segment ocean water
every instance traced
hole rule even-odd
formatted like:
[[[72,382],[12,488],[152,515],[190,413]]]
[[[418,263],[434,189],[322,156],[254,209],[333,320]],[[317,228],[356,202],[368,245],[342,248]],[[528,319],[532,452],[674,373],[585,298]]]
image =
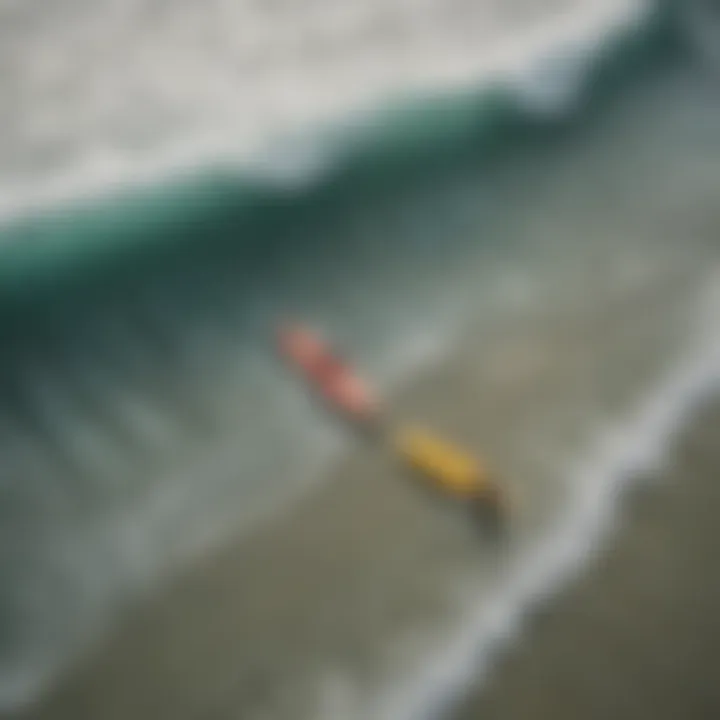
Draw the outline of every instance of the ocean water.
[[[0,7],[3,31],[0,65],[4,69],[0,184],[5,211],[15,214],[23,206],[33,208],[53,197],[66,197],[139,180],[212,160],[257,158],[266,174],[284,181],[296,174],[306,182],[316,161],[312,148],[293,151],[294,136],[320,124],[335,123],[420,92],[435,91],[476,83],[483,74],[523,72],[523,59],[564,36],[574,45],[634,13],[644,3],[555,0],[540,7],[528,1],[468,3],[407,0],[362,5],[356,2],[270,3],[213,1],[200,7],[191,2],[65,2],[49,10],[40,2],[19,3],[4,1]],[[327,154],[328,139],[324,136],[320,153]]]
[[[272,355],[273,322],[291,312],[328,330],[384,392],[395,392],[463,347],[470,388],[503,383],[503,367],[540,357],[575,357],[589,347],[549,398],[526,399],[528,428],[513,427],[518,478],[536,477],[522,493],[538,503],[506,564],[477,580],[466,564],[447,580],[454,624],[443,617],[409,633],[412,661],[386,662],[368,691],[381,704],[371,706],[349,670],[331,717],[417,717],[437,710],[491,645],[515,633],[523,609],[589,555],[608,519],[618,484],[653,462],[693,401],[719,379],[713,288],[718,280],[717,217],[720,97],[710,68],[677,52],[647,4],[606,2],[486,3],[314,3],[312,10],[291,4],[144,2],[0,3],[2,88],[0,175],[5,223],[0,233],[2,311],[0,709],[12,709],[40,696],[58,672],[105,632],[126,604],[225,539],[245,533],[318,483],[333,460],[354,447],[354,439],[320,412]],[[580,440],[549,437],[533,455],[532,432],[553,416],[582,429]],[[483,447],[482,418],[455,410],[436,417]],[[616,298],[629,298],[616,325],[592,314]],[[433,403],[399,399],[399,409],[433,416]],[[574,368],[585,368],[575,381],[596,393],[587,398],[572,384]],[[515,322],[520,358],[507,334]],[[487,347],[510,348],[494,359]]]

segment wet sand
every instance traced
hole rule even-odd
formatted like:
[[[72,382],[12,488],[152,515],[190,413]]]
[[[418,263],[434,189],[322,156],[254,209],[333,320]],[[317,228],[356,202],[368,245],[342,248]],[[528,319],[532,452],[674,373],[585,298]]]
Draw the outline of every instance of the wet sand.
[[[673,361],[672,348],[682,347],[682,333],[694,311],[693,292],[700,278],[695,263],[669,263],[670,271],[622,286],[604,279],[595,289],[589,276],[581,280],[589,298],[570,301],[555,286],[556,298],[536,298],[496,326],[474,327],[454,354],[396,397],[396,409],[404,416],[425,418],[431,425],[491,457],[500,477],[509,478],[526,511],[519,513],[505,542],[490,541],[460,510],[423,491],[401,471],[385,448],[359,443],[322,486],[266,526],[202,562],[130,612],[115,633],[85,658],[39,706],[17,717],[56,720],[288,718],[376,718],[384,684],[400,666],[409,673],[433,645],[427,633],[439,633],[460,614],[459,590],[469,583],[481,593],[497,584],[508,562],[527,551],[555,521],[567,495],[567,477],[558,471],[569,456],[582,452],[597,430],[598,420],[610,421],[653,385]],[[607,593],[625,595],[624,586],[607,579]],[[711,564],[703,559],[696,570],[704,574]],[[329,693],[327,680],[338,680]],[[578,611],[562,614],[572,621]]]
[[[717,659],[720,652],[720,574],[718,568],[720,493],[720,402],[715,398],[702,409],[674,446],[671,465],[646,488],[639,489],[625,508],[621,528],[597,562],[576,582],[531,621],[522,642],[508,652],[480,692],[469,698],[453,717],[457,720],[474,718],[514,720],[549,718],[556,720],[613,718],[617,720],[648,718],[666,720],[720,717],[720,688],[717,683]]]

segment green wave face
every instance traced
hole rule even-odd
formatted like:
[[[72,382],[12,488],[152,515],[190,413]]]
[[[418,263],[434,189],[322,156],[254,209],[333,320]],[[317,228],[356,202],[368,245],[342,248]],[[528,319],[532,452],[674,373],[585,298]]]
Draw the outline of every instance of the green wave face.
[[[304,144],[311,144],[322,171],[308,165],[296,148],[288,147],[290,171],[297,177],[294,181],[275,180],[239,167],[207,168],[163,182],[115,193],[90,201],[53,206],[18,221],[5,223],[0,232],[0,290],[7,299],[28,298],[58,284],[89,281],[99,273],[112,273],[114,264],[127,268],[157,261],[167,253],[193,255],[194,248],[233,246],[241,253],[268,253],[268,245],[281,243],[285,226],[293,226],[308,213],[320,214],[342,199],[377,191],[387,192],[407,178],[432,173],[434,167],[461,155],[474,154],[482,164],[504,153],[510,154],[586,120],[601,109],[610,96],[631,84],[640,72],[670,48],[678,23],[668,6],[661,5],[640,24],[612,32],[583,58],[574,60],[582,69],[572,108],[553,116],[529,108],[517,90],[502,82],[461,91],[400,101],[348,126],[332,128]]]

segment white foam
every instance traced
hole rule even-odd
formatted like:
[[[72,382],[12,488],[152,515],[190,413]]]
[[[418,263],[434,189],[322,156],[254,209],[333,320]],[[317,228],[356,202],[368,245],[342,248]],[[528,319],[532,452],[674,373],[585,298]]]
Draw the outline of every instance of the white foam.
[[[387,692],[372,713],[373,717],[391,720],[420,720],[438,717],[468,687],[486,674],[496,653],[520,634],[527,611],[557,592],[563,584],[584,566],[612,527],[621,489],[659,466],[665,459],[671,440],[689,419],[701,401],[720,386],[720,339],[716,320],[720,311],[719,285],[716,280],[705,299],[699,318],[696,345],[686,358],[626,422],[610,427],[583,461],[567,471],[578,494],[567,504],[567,511],[551,535],[517,563],[482,607],[468,612],[457,628],[451,641],[432,656],[432,660],[404,683]],[[343,716],[359,719],[367,714]]]
[[[309,60],[306,67],[292,58],[292,42],[272,61],[277,64],[287,52],[286,69],[256,87],[231,82],[235,72],[213,58],[202,58],[213,69],[211,76],[202,63],[195,74],[184,77],[182,88],[166,87],[178,75],[161,52],[146,59],[148,64],[137,69],[122,48],[114,48],[128,67],[111,67],[117,87],[90,74],[86,82],[89,122],[98,123],[95,106],[97,93],[118,94],[132,108],[133,92],[157,93],[157,100],[202,114],[200,119],[181,130],[170,127],[151,148],[130,149],[113,140],[111,129],[121,113],[108,113],[106,129],[101,126],[86,140],[74,138],[77,148],[72,160],[37,174],[0,180],[0,219],[11,219],[70,201],[101,197],[128,188],[157,182],[179,173],[214,164],[246,168],[251,175],[291,188],[311,181],[334,161],[335,148],[326,146],[330,128],[346,126],[345,134],[358,131],[358,117],[372,118],[389,100],[407,95],[471,89],[501,80],[514,87],[530,112],[569,110],[581,80],[587,59],[610,34],[627,30],[644,21],[652,4],[647,0],[573,0],[546,12],[542,21],[497,20],[494,14],[503,15],[487,0],[488,17],[475,28],[476,42],[459,42],[456,34],[468,30],[450,8],[443,11],[442,21],[422,31],[422,18],[438,12],[437,3],[410,2],[395,9],[404,31],[401,50],[384,47],[360,32],[369,19],[355,18],[361,38],[330,63],[332,71],[319,71]],[[171,56],[177,51],[173,28],[157,36],[158,47]],[[72,113],[55,129],[43,129],[42,134],[73,134]],[[207,86],[223,71],[227,75],[215,93],[206,98]],[[59,108],[36,108],[32,117],[45,117],[46,125]],[[272,123],[263,115],[266,104],[278,103]],[[158,85],[144,86],[144,75],[159,74]],[[405,53],[413,60],[406,65],[400,61]],[[173,90],[182,91],[180,99],[174,98]],[[237,54],[240,50],[234,46],[226,51]],[[60,54],[62,48],[56,47],[50,53]],[[229,67],[237,58],[227,57]]]

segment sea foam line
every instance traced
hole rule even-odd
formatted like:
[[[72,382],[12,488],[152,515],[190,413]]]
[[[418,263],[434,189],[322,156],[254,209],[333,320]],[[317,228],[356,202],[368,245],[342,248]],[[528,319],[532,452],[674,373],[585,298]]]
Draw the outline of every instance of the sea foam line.
[[[432,660],[399,686],[383,695],[371,716],[383,720],[435,720],[447,712],[467,688],[486,678],[495,654],[519,636],[528,611],[551,598],[582,569],[612,529],[619,503],[620,490],[660,467],[667,457],[671,441],[691,418],[701,401],[720,387],[720,340],[716,320],[720,311],[720,278],[715,278],[702,300],[692,349],[659,386],[626,421],[610,427],[591,451],[578,463],[569,468],[568,473],[578,491],[577,496],[568,502],[567,509],[555,530],[536,550],[526,554],[508,574],[509,582],[503,583],[483,607],[470,612],[456,628],[453,639],[433,655]],[[368,717],[364,711],[352,718]]]

